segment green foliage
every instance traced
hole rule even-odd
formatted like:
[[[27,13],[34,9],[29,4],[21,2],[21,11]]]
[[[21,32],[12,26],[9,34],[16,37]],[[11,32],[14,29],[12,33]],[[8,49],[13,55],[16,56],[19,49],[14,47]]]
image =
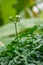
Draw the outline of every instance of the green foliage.
[[[0,28],[0,41],[1,41],[6,44],[7,43],[9,43],[13,40],[16,33],[15,32],[15,25],[12,23],[8,23],[10,24],[5,25]],[[20,22],[17,23],[17,32],[18,34],[23,32],[24,31],[28,28],[31,28],[35,25],[43,25],[43,19],[31,18],[33,19],[21,19]],[[8,38],[8,36],[9,36],[9,37]],[[11,40],[10,41],[10,39],[11,39]]]
[[[43,27],[38,26],[40,27],[34,26],[34,27],[26,29],[26,31],[22,32],[24,33],[18,34],[18,43],[16,38],[15,36],[14,40],[3,48],[0,49],[0,65],[3,65],[1,64],[6,65],[43,65]],[[37,31],[39,33],[36,34],[33,32]],[[41,31],[41,32],[40,33],[40,31]]]
[[[17,27],[18,33],[26,29],[27,28],[33,27],[35,25],[41,25],[42,24],[43,26],[43,19],[35,18],[31,18],[33,19],[21,19],[20,22],[17,23]],[[5,25],[0,28],[0,38],[7,37],[5,36],[15,35],[15,25],[12,23],[8,23],[10,24]]]

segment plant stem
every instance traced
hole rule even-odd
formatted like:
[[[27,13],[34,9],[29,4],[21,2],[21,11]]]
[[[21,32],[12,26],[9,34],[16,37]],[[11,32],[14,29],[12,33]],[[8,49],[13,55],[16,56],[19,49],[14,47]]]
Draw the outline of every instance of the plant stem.
[[[17,44],[18,42],[18,37],[17,30],[17,26],[15,22],[15,26],[16,36]]]

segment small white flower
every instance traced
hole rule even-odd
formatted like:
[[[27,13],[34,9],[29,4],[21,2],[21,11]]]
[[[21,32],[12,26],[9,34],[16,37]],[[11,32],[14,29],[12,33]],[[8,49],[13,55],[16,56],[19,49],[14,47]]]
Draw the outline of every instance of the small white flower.
[[[38,9],[35,5],[32,10],[34,10],[32,11],[38,14],[39,12],[39,10]]]

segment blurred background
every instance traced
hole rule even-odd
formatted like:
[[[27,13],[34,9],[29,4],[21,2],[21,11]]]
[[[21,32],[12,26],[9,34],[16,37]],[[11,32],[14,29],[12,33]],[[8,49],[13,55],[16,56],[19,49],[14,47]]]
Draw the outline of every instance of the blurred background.
[[[17,15],[19,14],[21,17],[28,18],[43,18],[43,0],[0,0],[0,26],[4,25],[5,24],[9,23],[9,17],[12,16],[13,18]]]
[[[17,23],[17,34],[22,33],[22,31],[26,30],[27,28],[29,28],[29,27],[33,27],[34,25],[39,25],[40,24],[43,25],[42,23],[43,23],[43,0],[0,0],[0,46],[3,46],[3,44],[2,43],[7,44],[7,43],[11,43],[14,40],[14,37],[16,34],[15,26],[14,23],[13,24],[11,20],[9,20],[9,18],[12,18],[12,20],[14,20],[15,17],[16,17],[16,15],[18,15],[21,16],[20,22]],[[15,22],[15,21],[13,21],[13,22]],[[1,43],[2,42],[2,43]]]

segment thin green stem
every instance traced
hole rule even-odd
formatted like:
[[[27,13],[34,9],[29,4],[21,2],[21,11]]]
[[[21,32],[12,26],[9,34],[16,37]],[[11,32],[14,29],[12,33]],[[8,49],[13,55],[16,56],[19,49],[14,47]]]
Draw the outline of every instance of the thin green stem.
[[[18,42],[18,37],[17,30],[17,26],[15,22],[15,26],[16,36],[17,44]]]

